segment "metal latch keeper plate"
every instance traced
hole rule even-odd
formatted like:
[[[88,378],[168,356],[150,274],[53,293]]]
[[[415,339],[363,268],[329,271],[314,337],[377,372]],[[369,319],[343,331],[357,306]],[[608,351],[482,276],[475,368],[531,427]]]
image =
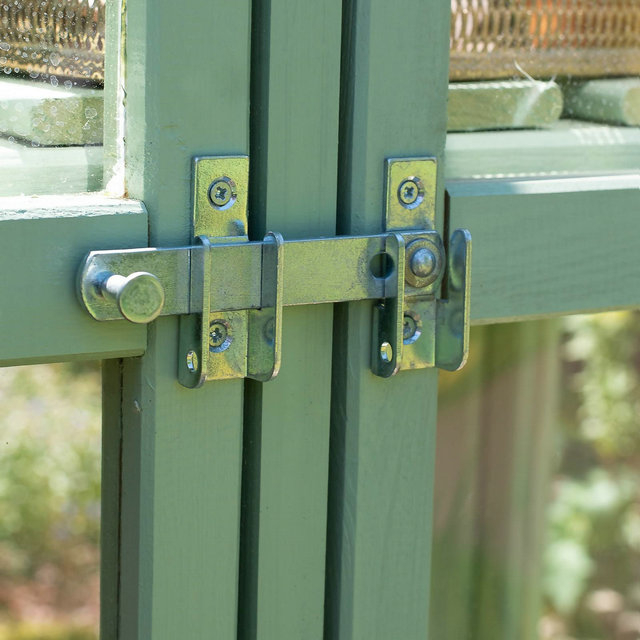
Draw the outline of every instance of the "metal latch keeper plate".
[[[193,246],[91,252],[84,261],[79,276],[80,297],[90,314],[98,320],[128,319],[134,322],[149,322],[161,315],[180,315],[179,380],[185,387],[199,387],[205,380],[248,377],[266,382],[277,375],[281,362],[282,311],[285,306],[371,299],[378,300],[374,307],[372,338],[372,372],[385,378],[401,370],[436,366],[453,370],[463,366],[468,349],[471,238],[466,230],[455,230],[446,249],[435,226],[436,164],[433,158],[390,159],[386,161],[385,233],[367,236],[323,238],[285,242],[280,234],[269,232],[261,243],[247,241],[248,158],[244,156],[195,158],[194,163],[193,198]],[[383,273],[377,272],[373,265],[387,264]],[[446,297],[437,298],[441,288]]]

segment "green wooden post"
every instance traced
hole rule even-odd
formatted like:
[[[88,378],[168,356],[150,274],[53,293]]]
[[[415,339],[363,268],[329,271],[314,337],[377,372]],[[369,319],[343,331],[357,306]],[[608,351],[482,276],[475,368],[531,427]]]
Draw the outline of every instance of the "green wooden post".
[[[458,374],[446,374],[442,379],[438,425],[438,454],[436,465],[433,585],[430,627],[431,637],[489,639],[536,638],[540,603],[540,579],[542,571],[542,546],[552,457],[551,450],[559,388],[558,321],[551,320],[474,328],[472,334],[472,354],[466,369]]]
[[[370,369],[372,304],[338,305],[335,327],[330,501],[327,576],[327,639],[422,639],[427,638],[437,374],[434,370],[402,372],[392,379],[375,378]],[[345,2],[339,188],[339,233],[351,234],[381,231],[383,221],[385,157],[435,155],[441,163],[445,140],[449,6],[439,1],[400,0],[391,4],[382,0]],[[441,230],[443,211],[436,212]]]
[[[221,382],[193,392],[180,387],[177,381],[178,318],[163,318],[149,328],[147,353],[142,359],[125,361],[119,381],[116,366],[105,370],[105,430],[116,432],[106,436],[114,444],[122,443],[119,456],[105,454],[105,464],[116,459],[121,463],[120,485],[104,486],[106,504],[114,500],[112,492],[120,492],[120,520],[105,521],[105,541],[119,537],[119,590],[103,602],[103,636],[127,639],[230,638],[236,635],[243,391],[242,381]],[[127,3],[126,78],[126,178],[129,195],[144,200],[149,212],[150,244],[157,246],[190,242],[190,193],[192,156],[202,154],[248,153],[250,2],[241,0],[226,4],[187,0],[178,6],[170,0],[133,0]]]
[[[333,316],[331,305],[287,309],[284,314],[282,367],[277,379],[266,384],[248,381],[246,403],[239,637],[248,640],[322,639],[323,631],[324,586]],[[279,232],[287,239],[335,234],[341,19],[340,1],[268,0],[254,3],[253,15],[250,234],[260,240],[268,229]]]

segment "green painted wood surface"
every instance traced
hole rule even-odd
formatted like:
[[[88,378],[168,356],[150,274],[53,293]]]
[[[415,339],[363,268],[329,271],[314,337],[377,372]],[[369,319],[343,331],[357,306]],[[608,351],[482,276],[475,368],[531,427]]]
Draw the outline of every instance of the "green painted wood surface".
[[[557,325],[547,322],[537,327],[519,323],[514,329],[511,338],[517,362],[516,368],[497,376],[488,385],[483,397],[484,408],[478,484],[479,488],[475,595],[476,599],[475,632],[479,638],[537,640],[541,595],[540,590],[543,541],[546,525],[545,503],[548,497],[552,455],[554,421],[559,392]],[[507,334],[492,327],[490,353],[506,352]]]
[[[12,78],[0,79],[0,133],[5,136],[14,136],[35,144],[45,146],[65,146],[95,144],[101,144],[103,137],[103,90],[73,87],[70,80],[68,87],[61,84],[54,86],[48,83]]]
[[[366,302],[337,306],[334,336],[334,359],[325,637],[332,639],[370,640],[396,638],[424,640],[428,633],[428,614],[437,373],[433,370],[403,372],[391,379],[375,378],[370,369],[372,304]],[[339,187],[338,232],[346,234],[377,232],[383,227],[384,191],[384,163],[385,157],[431,155],[442,159],[445,138],[449,5],[435,1],[402,0],[391,4],[382,0],[345,2]],[[438,211],[438,224],[442,225],[442,211]]]
[[[0,252],[3,262],[3,275],[0,279],[2,338],[0,342],[0,362],[1,366],[76,359],[93,359],[142,354],[146,343],[146,327],[123,322],[97,323],[86,312],[78,300],[75,288],[76,274],[84,257],[90,249],[107,249],[142,246],[147,243],[147,216],[143,206],[137,202],[88,195],[82,196],[21,197],[0,198]]]
[[[105,376],[105,430],[113,431],[109,442],[122,445],[120,455],[105,456],[105,461],[120,459],[120,485],[103,487],[105,504],[119,499],[119,517],[106,520],[103,541],[119,537],[118,587],[109,589],[103,604],[103,636],[116,630],[119,639],[231,638],[236,637],[243,397],[243,381],[219,382],[194,391],[181,388],[177,382],[178,318],[160,318],[148,329],[148,350],[143,358],[124,360],[121,383],[112,379],[113,369]],[[250,2],[242,0],[229,3],[182,2],[178,12],[172,0],[140,0],[127,3],[126,66],[125,89],[127,98],[126,173],[128,194],[143,200],[149,212],[150,243],[158,247],[190,241],[190,195],[192,156],[248,152]],[[188,65],[181,54],[185,50],[198,65]]]
[[[548,126],[557,121],[562,113],[563,99],[561,88],[554,82],[545,82],[522,80],[451,83],[448,91],[447,130],[452,131],[465,131],[528,128]]]
[[[487,356],[487,342],[484,338],[490,327],[473,327],[471,335],[471,348],[468,362],[461,372],[440,374],[439,381],[437,432],[435,471],[432,561],[432,585],[430,599],[429,638],[473,638],[473,620],[477,610],[473,591],[476,574],[475,566],[477,504],[479,489],[478,480],[479,453],[482,447],[480,426],[483,406],[483,371],[482,364]]]
[[[245,449],[239,637],[245,639],[275,640],[303,638],[321,640],[323,632],[324,591],[333,317],[332,305],[285,310],[283,332],[283,361],[279,377],[266,384],[248,381],[246,389]],[[272,0],[254,4],[253,15],[250,234],[261,239],[267,230],[279,231],[287,239],[335,234],[340,65],[341,3],[336,0]]]
[[[458,374],[444,374],[440,379],[434,525],[434,560],[430,626],[432,637],[488,639],[537,638],[540,609],[543,538],[546,527],[546,508],[553,457],[553,437],[557,416],[559,358],[558,353],[559,324],[554,320],[472,328],[472,353],[467,368]]]
[[[569,117],[591,121],[632,126],[640,125],[640,78],[608,78],[606,79],[594,79],[583,82],[570,82],[563,86],[563,91],[565,98],[565,114]]]
[[[495,177],[510,178],[537,177],[552,178],[565,175],[609,174],[620,171],[637,172],[640,162],[640,130],[634,128],[612,127],[577,121],[561,120],[547,130],[455,133],[447,135],[446,156],[446,174],[448,179],[477,178],[482,179]]]
[[[118,359],[111,359],[102,361],[102,413],[103,419],[101,469],[101,517],[100,540],[100,638],[118,639],[119,615],[120,533],[119,528],[122,484],[121,479],[122,432],[120,421],[115,417],[120,406],[123,381],[122,377],[123,361]]]
[[[473,323],[489,323],[520,319],[636,306],[640,304],[640,261],[631,258],[636,252],[636,239],[640,231],[640,181],[637,176],[619,176],[546,180],[448,182],[450,228],[462,227],[469,229],[473,238],[471,293],[471,318]]]

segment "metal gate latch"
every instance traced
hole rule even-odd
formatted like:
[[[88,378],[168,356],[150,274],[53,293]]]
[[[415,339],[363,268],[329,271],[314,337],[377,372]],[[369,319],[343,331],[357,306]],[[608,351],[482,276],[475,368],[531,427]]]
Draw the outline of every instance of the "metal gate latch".
[[[390,159],[386,161],[385,234],[285,241],[280,234],[269,232],[261,242],[249,242],[247,232],[249,159],[245,156],[195,158],[194,162],[193,223],[193,246],[89,252],[80,269],[79,296],[90,314],[99,321],[126,319],[135,323],[148,323],[162,315],[180,315],[179,380],[185,387],[197,388],[206,380],[250,377],[264,382],[277,376],[281,363],[282,319],[284,306],[374,300],[371,367],[376,376],[390,377],[402,369],[439,368],[456,370],[463,366],[468,353],[471,238],[468,230],[454,230],[446,247],[435,229],[436,163],[434,158]]]

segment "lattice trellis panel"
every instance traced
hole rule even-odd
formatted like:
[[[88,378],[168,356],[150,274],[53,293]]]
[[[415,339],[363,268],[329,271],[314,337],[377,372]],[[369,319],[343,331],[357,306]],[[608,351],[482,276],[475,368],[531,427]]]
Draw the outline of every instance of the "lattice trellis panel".
[[[452,80],[523,76],[518,67],[537,79],[556,75],[589,76],[612,76],[640,74],[640,0],[451,0],[452,13],[451,30],[451,55],[450,76]]]
[[[452,80],[522,77],[522,70],[536,78],[551,77],[555,75],[592,76],[640,75],[640,0],[452,0],[450,76]],[[104,40],[105,0],[0,0],[0,71],[50,75],[88,80],[98,84],[104,81]]]

